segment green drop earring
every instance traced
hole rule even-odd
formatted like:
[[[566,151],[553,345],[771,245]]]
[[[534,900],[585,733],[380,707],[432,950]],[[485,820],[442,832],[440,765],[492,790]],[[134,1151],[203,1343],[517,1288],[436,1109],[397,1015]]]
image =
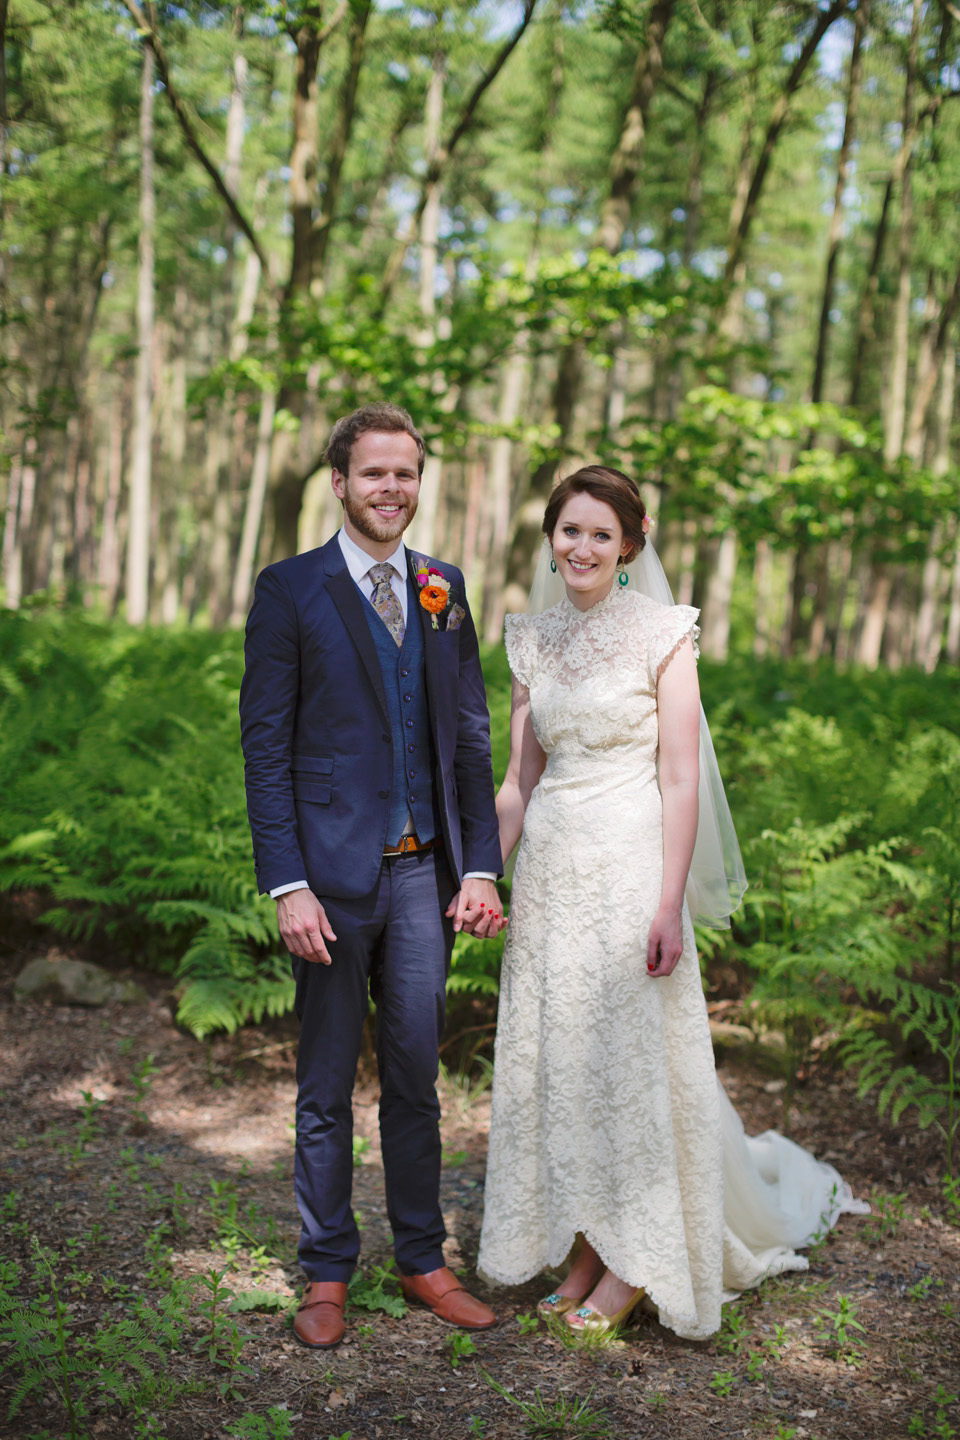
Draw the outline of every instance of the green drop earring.
[[[619,567],[618,578],[618,584],[622,587],[628,586],[629,581],[629,577],[624,565],[622,557],[620,557],[618,563]]]
[[[557,567],[555,559],[552,555],[551,557],[550,564],[550,568],[553,573],[557,573]]]

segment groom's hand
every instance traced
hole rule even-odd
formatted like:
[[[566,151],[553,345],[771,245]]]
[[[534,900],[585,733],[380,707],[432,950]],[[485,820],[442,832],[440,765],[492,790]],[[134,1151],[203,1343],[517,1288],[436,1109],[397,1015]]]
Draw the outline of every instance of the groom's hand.
[[[309,961],[329,965],[332,959],[323,941],[335,941],[336,937],[321,905],[311,890],[302,888],[282,894],[277,900],[277,917],[280,934],[290,953]]]
[[[507,923],[495,885],[492,881],[476,878],[466,878],[463,883],[463,887],[452,899],[446,911],[447,917],[452,917],[455,933],[464,930],[481,938],[490,938],[496,935]]]

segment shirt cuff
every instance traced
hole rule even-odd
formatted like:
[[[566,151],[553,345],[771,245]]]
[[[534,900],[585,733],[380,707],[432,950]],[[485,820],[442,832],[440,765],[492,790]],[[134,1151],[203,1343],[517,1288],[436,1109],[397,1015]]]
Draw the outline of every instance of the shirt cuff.
[[[493,883],[497,881],[497,876],[492,872],[468,872],[463,875],[463,880],[474,879],[478,879],[487,880]]]
[[[309,889],[309,883],[305,880],[300,880],[271,889],[269,893],[271,898],[276,899],[285,894],[301,889]]]

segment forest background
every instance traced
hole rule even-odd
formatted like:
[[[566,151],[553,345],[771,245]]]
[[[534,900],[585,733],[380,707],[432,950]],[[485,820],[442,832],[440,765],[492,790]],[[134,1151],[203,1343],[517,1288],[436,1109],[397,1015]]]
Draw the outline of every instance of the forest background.
[[[333,418],[383,395],[408,406],[429,439],[429,454],[412,544],[463,566],[484,643],[498,774],[505,764],[508,680],[500,641],[504,611],[523,608],[545,499],[557,475],[589,457],[624,467],[641,481],[676,598],[702,606],[703,685],[752,885],[731,932],[700,936],[709,992],[753,1029],[781,1035],[791,1085],[816,1051],[835,1045],[882,1101],[940,1128],[952,1204],[960,1025],[954,969],[960,899],[960,433],[955,416],[960,327],[960,10],[949,0],[646,0],[525,0],[520,4],[151,4],[144,0],[0,0],[0,391],[3,620],[0,624],[0,883],[7,919],[29,918],[60,943],[175,972],[181,1021],[200,1035],[289,1009],[293,991],[268,902],[254,894],[235,718],[242,622],[259,567],[326,538],[339,521],[321,454]],[[450,984],[469,1004],[463,1025],[488,1045],[500,947],[461,943]]]

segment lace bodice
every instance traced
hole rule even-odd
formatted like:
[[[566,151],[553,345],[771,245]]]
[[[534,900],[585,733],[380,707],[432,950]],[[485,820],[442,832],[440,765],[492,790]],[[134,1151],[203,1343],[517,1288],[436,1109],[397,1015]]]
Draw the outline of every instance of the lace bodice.
[[[696,644],[698,611],[689,606],[664,606],[646,596],[615,587],[589,611],[580,611],[566,598],[538,616],[510,615],[506,616],[506,649],[512,673],[530,692],[532,719],[538,741],[549,758],[555,751],[568,752],[570,758],[590,751],[599,761],[606,755],[615,765],[630,759],[654,766],[658,740],[656,702],[659,671],[687,636]]]

